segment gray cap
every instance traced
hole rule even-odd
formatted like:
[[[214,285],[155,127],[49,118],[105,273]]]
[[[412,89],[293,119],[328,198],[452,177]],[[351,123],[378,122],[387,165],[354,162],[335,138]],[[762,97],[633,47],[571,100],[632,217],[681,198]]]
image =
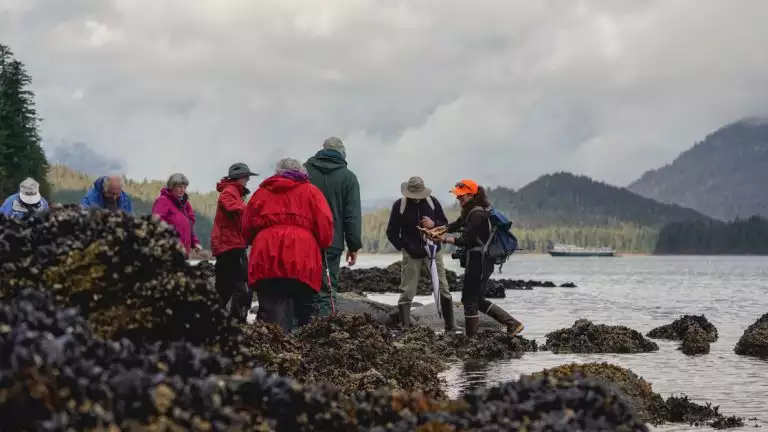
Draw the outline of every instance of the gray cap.
[[[258,174],[251,171],[248,166],[244,163],[239,162],[234,164],[229,167],[228,175],[227,177],[231,179],[236,179],[244,177],[254,176],[258,176]]]
[[[431,189],[426,187],[422,178],[417,176],[412,176],[408,181],[401,184],[401,192],[404,197],[412,199],[424,199],[430,196],[432,192]]]
[[[323,144],[323,148],[326,149],[333,150],[337,151],[342,154],[346,158],[345,147],[341,139],[333,136],[326,139]]]

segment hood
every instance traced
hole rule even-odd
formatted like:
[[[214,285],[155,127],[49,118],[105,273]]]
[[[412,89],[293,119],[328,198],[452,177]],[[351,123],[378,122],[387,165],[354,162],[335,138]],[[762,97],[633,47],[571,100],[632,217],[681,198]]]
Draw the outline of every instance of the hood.
[[[306,164],[311,166],[324,174],[332,172],[339,169],[347,167],[347,163],[343,155],[338,151],[327,149],[325,149],[320,151],[314,156],[309,159]]]
[[[235,186],[242,196],[247,189],[235,179],[230,179],[224,178],[219,182],[217,183],[216,188],[217,192],[221,193],[226,187],[231,186]]]
[[[259,187],[264,188],[272,192],[277,193],[283,193],[288,191],[302,184],[307,183],[307,180],[297,180],[283,176],[279,175],[275,175],[266,179],[261,183]]]
[[[94,188],[101,193],[104,189],[103,188],[103,183],[107,177],[103,176],[98,178],[94,181],[93,186]]]

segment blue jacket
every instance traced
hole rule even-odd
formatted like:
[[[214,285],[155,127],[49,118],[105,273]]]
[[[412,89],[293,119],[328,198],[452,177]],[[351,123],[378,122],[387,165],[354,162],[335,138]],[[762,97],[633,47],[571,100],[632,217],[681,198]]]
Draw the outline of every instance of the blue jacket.
[[[443,226],[447,224],[447,218],[441,205],[437,199],[431,196],[430,197],[434,207],[430,206],[426,198],[418,202],[408,199],[402,215],[400,211],[402,200],[407,198],[399,199],[393,204],[386,233],[391,244],[399,251],[404,250],[407,254],[413,258],[425,258],[427,254],[424,248],[425,243],[422,239],[422,233],[416,228],[420,225],[422,217],[426,216],[433,220],[436,226]],[[438,243],[438,251],[440,246]]]
[[[19,193],[16,193],[7,198],[0,209],[0,212],[6,216],[16,218],[21,218],[25,216],[31,211],[36,212],[47,210],[49,206],[46,200],[42,197],[40,203],[36,206],[29,206],[24,204],[19,198]]]
[[[106,178],[107,177],[100,177],[94,182],[93,186],[86,194],[81,201],[81,205],[92,208],[111,209],[105,205],[103,184]],[[132,213],[132,206],[131,199],[125,191],[121,191],[120,195],[116,204],[116,210],[121,210],[127,213]]]

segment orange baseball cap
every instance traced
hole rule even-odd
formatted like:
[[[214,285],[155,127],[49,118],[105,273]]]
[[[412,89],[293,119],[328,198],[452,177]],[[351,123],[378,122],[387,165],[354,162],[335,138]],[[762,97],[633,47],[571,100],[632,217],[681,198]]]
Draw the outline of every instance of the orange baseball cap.
[[[453,189],[449,192],[457,196],[461,196],[469,194],[473,195],[478,193],[478,185],[475,181],[468,179],[464,179],[457,183]]]

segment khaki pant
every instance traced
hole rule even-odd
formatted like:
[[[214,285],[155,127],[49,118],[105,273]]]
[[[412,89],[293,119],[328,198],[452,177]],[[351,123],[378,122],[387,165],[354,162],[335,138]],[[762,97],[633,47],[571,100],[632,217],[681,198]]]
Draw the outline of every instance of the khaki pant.
[[[430,262],[429,258],[413,258],[403,251],[400,289],[402,292],[397,304],[411,303],[417,292],[418,284],[424,266],[428,272]],[[452,298],[450,293],[444,265],[442,253],[438,252],[435,258],[439,283],[440,297]]]

